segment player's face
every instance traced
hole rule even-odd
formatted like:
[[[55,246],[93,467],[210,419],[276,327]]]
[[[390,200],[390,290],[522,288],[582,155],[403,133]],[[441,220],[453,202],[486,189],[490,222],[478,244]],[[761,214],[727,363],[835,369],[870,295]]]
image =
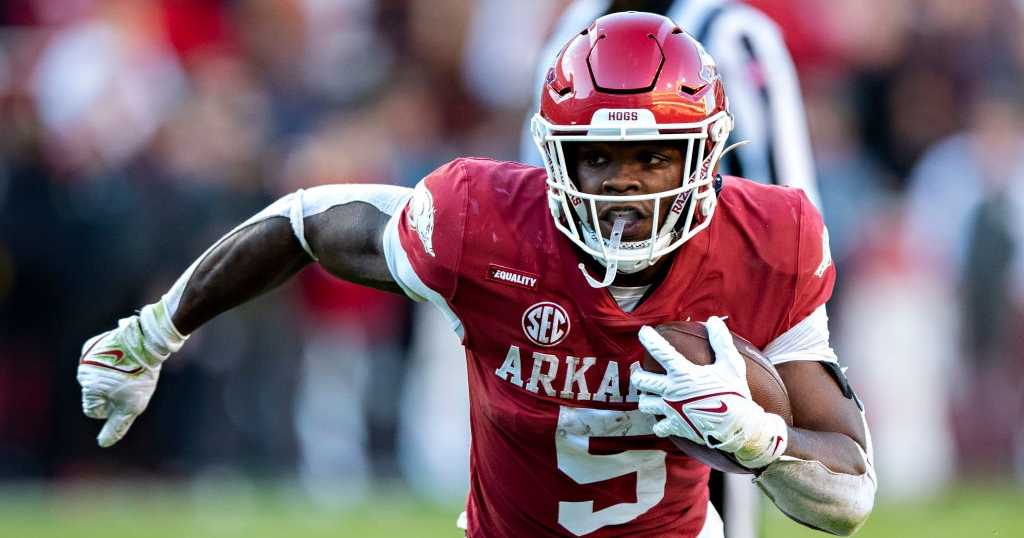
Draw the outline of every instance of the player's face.
[[[683,151],[676,145],[653,142],[587,142],[579,144],[576,177],[580,191],[588,194],[611,195],[641,195],[667,191],[680,187],[684,164]],[[621,202],[610,201],[597,203],[597,219],[600,224],[604,237],[608,237],[616,219],[626,219],[622,240],[627,241],[640,241],[650,238],[654,221],[654,200]],[[674,196],[661,199],[658,223],[663,222],[673,200]]]

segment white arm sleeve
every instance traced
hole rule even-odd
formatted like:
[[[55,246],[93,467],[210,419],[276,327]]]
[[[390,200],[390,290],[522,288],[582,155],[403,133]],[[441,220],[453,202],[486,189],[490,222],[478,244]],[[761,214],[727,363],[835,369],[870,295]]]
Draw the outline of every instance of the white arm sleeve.
[[[763,351],[765,355],[774,365],[797,360],[821,361],[834,363],[838,361],[836,354],[830,346],[829,341],[828,317],[825,305],[821,305],[806,318],[767,345]]]
[[[173,316],[177,308],[182,294],[195,269],[210,252],[228,238],[240,230],[272,217],[284,217],[289,219],[293,232],[304,250],[316,261],[317,256],[313,253],[305,237],[303,219],[323,212],[333,207],[354,202],[369,203],[385,214],[395,215],[413,192],[408,188],[390,185],[352,184],[335,184],[314,187],[307,190],[299,190],[284,196],[236,227],[217,241],[190,266],[163,297],[169,316]]]

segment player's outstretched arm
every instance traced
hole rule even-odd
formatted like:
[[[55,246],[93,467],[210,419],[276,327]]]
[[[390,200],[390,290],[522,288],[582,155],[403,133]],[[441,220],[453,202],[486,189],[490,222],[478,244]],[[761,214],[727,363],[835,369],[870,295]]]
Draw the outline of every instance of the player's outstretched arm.
[[[288,280],[300,269],[315,259],[329,272],[340,278],[386,291],[402,292],[388,271],[382,248],[382,232],[391,216],[370,204],[359,201],[336,205],[303,218],[304,246],[298,239],[289,218],[278,216],[259,221],[238,230],[224,239],[198,262],[187,281],[181,284],[181,300],[172,317],[174,325],[187,335],[217,315],[261,295]]]
[[[401,291],[388,271],[383,249],[383,232],[390,217],[408,198],[410,190],[398,187],[362,185],[333,185],[301,191],[285,196],[224,236],[197,259],[157,303],[143,307],[138,314],[121,320],[116,328],[86,341],[76,376],[82,388],[84,414],[92,418],[107,420],[97,439],[101,446],[110,446],[122,438],[137,416],[145,410],[154,391],[162,363],[183,345],[189,334],[213,318],[282,284],[315,259],[337,277],[388,291]]]

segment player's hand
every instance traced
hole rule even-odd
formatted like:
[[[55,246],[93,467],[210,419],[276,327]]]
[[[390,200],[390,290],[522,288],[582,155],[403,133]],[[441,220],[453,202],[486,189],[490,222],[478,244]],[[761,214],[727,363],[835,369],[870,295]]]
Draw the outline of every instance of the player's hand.
[[[650,353],[665,369],[665,375],[638,369],[631,374],[631,381],[636,388],[646,393],[640,396],[639,409],[643,412],[666,417],[655,423],[654,433],[660,436],[679,436],[707,446],[734,454],[741,464],[752,469],[764,467],[777,459],[785,451],[789,429],[781,417],[764,411],[751,397],[746,381],[746,363],[736,348],[730,333],[721,317],[711,317],[706,323],[710,342],[717,358],[711,365],[696,365],[685,358],[651,327],[643,327],[639,334],[640,341]]]
[[[120,320],[118,327],[89,339],[84,345],[77,372],[77,379],[82,389],[82,402],[84,414],[91,418],[107,420],[97,438],[99,445],[105,447],[111,446],[123,437],[138,415],[146,409],[156,387],[162,363],[172,352],[180,348],[186,338],[173,329],[162,303],[145,307],[138,315]]]

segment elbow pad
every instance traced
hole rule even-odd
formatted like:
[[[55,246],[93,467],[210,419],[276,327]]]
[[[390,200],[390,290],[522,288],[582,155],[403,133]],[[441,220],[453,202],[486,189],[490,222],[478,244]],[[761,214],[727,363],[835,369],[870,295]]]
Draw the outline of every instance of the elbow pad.
[[[868,471],[858,476],[833,472],[818,461],[809,461],[783,456],[764,470],[754,481],[757,485],[782,512],[792,519],[806,526],[836,535],[845,536],[853,535],[863,524],[872,511],[876,487],[876,478],[872,467],[868,464]]]

